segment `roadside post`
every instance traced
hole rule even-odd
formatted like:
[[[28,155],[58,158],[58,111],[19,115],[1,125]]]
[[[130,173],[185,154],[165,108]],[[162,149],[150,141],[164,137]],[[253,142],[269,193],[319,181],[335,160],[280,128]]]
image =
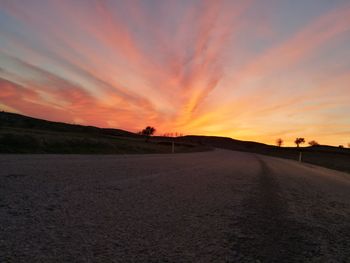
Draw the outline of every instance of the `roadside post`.
[[[173,140],[172,142],[172,153],[176,152],[175,151],[175,144]]]
[[[299,162],[302,162],[302,152],[300,150],[299,155]]]

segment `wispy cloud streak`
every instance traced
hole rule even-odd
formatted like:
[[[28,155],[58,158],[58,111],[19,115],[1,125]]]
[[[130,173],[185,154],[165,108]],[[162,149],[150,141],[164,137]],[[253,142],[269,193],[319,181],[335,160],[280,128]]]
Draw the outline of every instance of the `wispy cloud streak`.
[[[304,21],[291,28],[291,21],[284,20],[272,13],[255,16],[257,10],[270,10],[264,4],[282,12],[290,12],[274,1],[231,1],[227,0],[211,1],[126,1],[92,0],[82,1],[54,0],[45,2],[34,0],[30,4],[15,0],[0,2],[0,35],[0,105],[30,115],[56,120],[137,130],[146,125],[155,125],[160,132],[174,132],[224,135],[273,143],[275,136],[299,136],[299,132],[306,131],[311,137],[317,127],[325,127],[329,122],[335,137],[325,136],[327,143],[340,144],[336,140],[345,140],[350,123],[344,116],[350,110],[349,71],[349,48],[345,43],[350,40],[350,5],[328,4],[318,12],[310,11],[310,17],[295,14],[295,18]],[[263,19],[268,16],[269,22]]]

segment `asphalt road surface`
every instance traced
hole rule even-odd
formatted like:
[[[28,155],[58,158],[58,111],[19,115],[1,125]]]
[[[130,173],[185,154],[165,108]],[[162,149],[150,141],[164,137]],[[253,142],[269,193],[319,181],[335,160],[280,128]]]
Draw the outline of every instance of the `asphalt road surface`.
[[[108,155],[0,155],[0,262],[350,262],[350,175],[307,164],[248,153],[219,150],[210,152],[168,155],[130,155],[122,156]]]

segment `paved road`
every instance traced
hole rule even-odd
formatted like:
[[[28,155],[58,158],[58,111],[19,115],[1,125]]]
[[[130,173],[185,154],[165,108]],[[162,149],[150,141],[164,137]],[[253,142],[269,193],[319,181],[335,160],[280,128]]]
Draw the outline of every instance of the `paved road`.
[[[350,175],[306,164],[247,153],[219,150],[212,152],[170,155],[108,156],[54,155],[0,155],[0,262],[350,262]]]

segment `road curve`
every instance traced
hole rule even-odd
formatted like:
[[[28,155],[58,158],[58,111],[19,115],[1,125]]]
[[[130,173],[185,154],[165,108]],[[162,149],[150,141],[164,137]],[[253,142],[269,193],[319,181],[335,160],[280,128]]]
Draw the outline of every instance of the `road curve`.
[[[220,150],[210,152],[169,155],[127,155],[123,156],[103,155],[0,155],[0,262],[350,262],[350,175],[307,164],[248,153]]]

